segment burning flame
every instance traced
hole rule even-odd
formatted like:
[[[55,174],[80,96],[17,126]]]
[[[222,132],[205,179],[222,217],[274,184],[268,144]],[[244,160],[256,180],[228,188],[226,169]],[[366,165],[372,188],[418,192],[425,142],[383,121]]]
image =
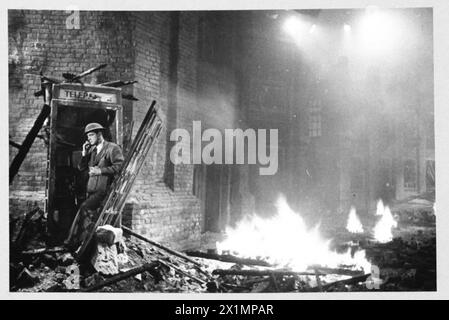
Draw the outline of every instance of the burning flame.
[[[384,206],[382,200],[378,200],[377,207],[376,215],[382,216],[381,218],[377,223],[374,229],[374,238],[379,242],[384,243],[392,241],[393,237],[392,230],[393,228],[397,227],[397,221],[393,217],[391,212],[388,206]]]
[[[371,265],[366,259],[364,250],[358,251],[351,255],[350,249],[344,253],[338,253],[330,250],[329,246],[331,241],[323,239],[319,233],[318,226],[308,229],[302,217],[291,209],[284,198],[280,197],[277,202],[277,214],[270,218],[264,219],[254,215],[242,220],[235,228],[226,228],[226,240],[217,243],[217,252],[229,251],[240,256],[254,258],[261,257],[274,265],[288,267],[297,271],[302,271],[313,265],[335,268],[339,266],[350,266],[354,269],[361,269],[366,273],[370,272]]]
[[[379,199],[377,203],[376,215],[384,216],[383,215],[385,209],[382,199]]]
[[[356,209],[353,207],[351,207],[348,219],[346,228],[349,232],[354,233],[362,233],[364,232],[363,227],[356,213]]]

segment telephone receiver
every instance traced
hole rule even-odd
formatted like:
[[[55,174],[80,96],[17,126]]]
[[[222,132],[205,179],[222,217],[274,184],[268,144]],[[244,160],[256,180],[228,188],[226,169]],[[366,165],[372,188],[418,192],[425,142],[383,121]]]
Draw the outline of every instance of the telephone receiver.
[[[88,140],[87,141],[86,139],[85,144],[87,143],[86,148],[85,146],[86,152],[87,152],[94,146],[90,144]]]

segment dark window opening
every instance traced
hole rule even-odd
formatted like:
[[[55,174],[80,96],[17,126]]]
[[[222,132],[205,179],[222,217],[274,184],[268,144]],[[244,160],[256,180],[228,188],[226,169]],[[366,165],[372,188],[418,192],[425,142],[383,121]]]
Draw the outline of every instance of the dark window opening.
[[[226,66],[230,65],[232,61],[232,56],[231,52],[232,46],[232,34],[229,33],[229,28],[226,27],[226,19],[221,13],[215,13],[213,14],[208,14],[206,19],[205,16],[200,19],[199,26],[199,56],[200,60],[214,64]]]
[[[434,150],[435,148],[435,137],[434,124],[432,120],[431,122],[428,126],[426,142],[426,149],[429,150]]]
[[[203,194],[204,190],[204,182],[205,184],[204,177],[205,177],[204,172],[204,165],[200,164],[196,164],[198,165],[194,165],[193,179],[192,190],[192,194],[197,197],[201,199],[202,199]]]
[[[353,158],[351,162],[351,174],[350,185],[351,191],[356,192],[354,191],[359,191],[363,188],[364,182],[364,171],[362,159],[358,158]]]
[[[268,85],[264,85],[261,91],[260,98],[260,104],[264,109],[274,111],[281,111],[285,109],[286,94],[285,89],[277,86]]]
[[[321,110],[317,108],[314,108],[309,110],[309,123],[308,127],[309,137],[321,137],[322,135],[322,123]]]
[[[414,191],[416,190],[417,182],[417,172],[416,161],[414,160],[406,160],[404,164],[404,188],[409,191]]]
[[[435,190],[435,161],[433,160],[427,160],[426,163],[426,187],[427,191],[430,191]]]

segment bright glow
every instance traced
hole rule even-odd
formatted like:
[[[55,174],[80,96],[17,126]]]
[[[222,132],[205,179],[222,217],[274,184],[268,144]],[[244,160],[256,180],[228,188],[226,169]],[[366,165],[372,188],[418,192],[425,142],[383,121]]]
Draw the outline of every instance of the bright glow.
[[[351,26],[347,24],[344,24],[344,28],[343,26],[345,32],[350,32],[351,30]]]
[[[302,24],[298,18],[294,17],[290,17],[285,21],[284,26],[284,30],[289,34],[292,36],[296,36],[302,29]]]
[[[376,9],[369,9],[363,16],[358,29],[359,35],[360,49],[365,56],[372,56],[382,54],[391,54],[394,49],[398,48],[398,44],[401,42],[402,28],[400,18],[389,13]]]
[[[267,259],[270,263],[282,267],[288,267],[297,271],[303,271],[312,265],[318,265],[330,267],[347,266],[370,273],[371,264],[367,261],[364,250],[358,251],[352,256],[349,248],[346,253],[338,253],[329,249],[330,241],[323,239],[318,230],[318,226],[309,229],[300,215],[291,209],[284,198],[280,197],[277,202],[277,214],[270,218],[264,219],[254,215],[242,220],[235,228],[226,228],[226,238],[223,242],[217,243],[217,251],[221,253],[225,250],[240,256],[253,258],[260,257]]]
[[[353,207],[351,207],[348,219],[346,228],[349,232],[354,233],[362,233],[364,232],[363,227],[356,213],[356,209]]]
[[[313,24],[310,29],[309,31],[310,33],[314,33],[315,29],[316,31],[316,26],[317,25]]]
[[[307,34],[307,32],[313,33],[316,27],[317,26],[311,28],[309,23],[307,23],[303,20],[295,16],[290,16],[285,22],[283,27],[284,27],[285,32],[286,32],[292,37],[293,37],[296,42],[301,42],[306,34]]]
[[[376,214],[382,217],[377,223],[374,229],[374,237],[378,242],[385,243],[393,240],[392,230],[397,227],[397,222],[394,218],[388,206],[384,206],[381,200],[379,200],[377,205],[377,209]]]

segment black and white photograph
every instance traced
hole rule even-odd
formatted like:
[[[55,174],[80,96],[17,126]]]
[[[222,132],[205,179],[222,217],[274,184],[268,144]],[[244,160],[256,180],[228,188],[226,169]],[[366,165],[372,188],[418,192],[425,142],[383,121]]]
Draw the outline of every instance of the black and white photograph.
[[[110,10],[86,10],[73,5],[58,9],[12,8],[7,9],[9,176],[9,243],[3,246],[9,253],[9,292],[22,294],[79,293],[187,293],[195,296],[276,293],[302,297],[304,293],[330,294],[335,293],[437,292],[437,221],[436,199],[436,160],[434,57],[434,7],[430,6],[402,6],[302,7],[300,2],[293,8],[232,9],[198,10]]]

